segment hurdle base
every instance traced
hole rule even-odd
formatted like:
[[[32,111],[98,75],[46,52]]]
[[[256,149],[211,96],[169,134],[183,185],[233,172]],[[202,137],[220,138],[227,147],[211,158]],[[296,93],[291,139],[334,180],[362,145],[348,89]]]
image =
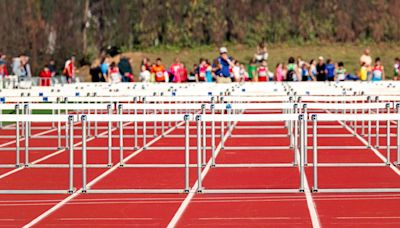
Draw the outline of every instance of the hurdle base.
[[[399,167],[400,166],[400,162],[396,161],[392,163],[394,164],[393,165],[397,167]]]

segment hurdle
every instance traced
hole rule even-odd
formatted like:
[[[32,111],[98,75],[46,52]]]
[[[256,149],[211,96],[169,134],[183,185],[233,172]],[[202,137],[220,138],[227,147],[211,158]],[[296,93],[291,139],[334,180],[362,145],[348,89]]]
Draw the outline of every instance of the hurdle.
[[[56,115],[58,116],[50,115],[33,116],[31,115],[4,115],[1,117],[3,121],[12,122],[16,122],[17,129],[16,134],[16,146],[15,150],[16,156],[14,167],[19,169],[31,167],[36,164],[30,164],[29,157],[29,137],[25,137],[25,144],[22,148],[19,143],[20,134],[19,131],[19,123],[25,123],[26,126],[30,122],[68,122],[70,127],[70,142],[73,146],[73,135],[74,135],[73,122],[76,122],[76,117],[69,115]],[[73,170],[75,166],[74,163],[74,150],[72,145],[69,149],[69,163],[63,167],[65,167],[69,169],[68,179],[67,183],[68,187],[65,189],[1,189],[0,194],[65,194],[69,193],[70,194],[75,191],[74,184],[74,175]],[[25,160],[23,164],[20,163],[20,153],[23,148],[25,155]],[[26,131],[26,136],[28,135]],[[27,127],[24,129],[28,129]]]
[[[300,160],[299,167],[300,171],[299,188],[287,189],[209,189],[204,186],[202,182],[201,172],[202,162],[202,143],[201,139],[202,129],[202,122],[223,122],[227,121],[238,122],[265,122],[288,121],[299,121],[300,129],[299,133],[304,132],[304,124],[301,125],[303,116],[302,114],[228,114],[224,115],[210,114],[202,114],[195,117],[197,129],[197,157],[198,179],[198,187],[197,191],[201,193],[296,193],[304,191],[304,177],[305,175],[303,159],[305,150],[300,150]],[[243,163],[239,164],[219,164],[215,161],[218,154],[214,149],[211,153],[211,168],[265,168],[284,167],[288,168],[297,166],[293,163],[262,164],[247,164]],[[297,144],[294,149],[295,155],[298,151],[298,148],[304,148],[301,146],[297,148]],[[242,149],[253,149],[255,148],[244,147]],[[223,148],[221,142],[221,149],[228,149],[227,147]],[[233,127],[231,124],[229,131],[231,131]],[[303,141],[299,144],[302,145]]]
[[[119,162],[118,166],[123,169],[128,168],[184,168],[184,186],[181,188],[172,188],[164,189],[160,188],[146,189],[95,189],[87,187],[87,169],[89,168],[86,163],[87,161],[87,149],[86,144],[82,144],[82,162],[83,160],[82,168],[82,184],[83,182],[82,191],[84,193],[189,193],[189,177],[190,167],[194,167],[194,164],[189,164],[190,143],[188,135],[189,135],[189,123],[193,118],[193,116],[188,114],[183,115],[181,114],[170,114],[159,115],[155,114],[149,115],[132,115],[115,114],[111,115],[82,115],[80,116],[82,124],[82,132],[86,132],[85,130],[87,123],[96,121],[101,122],[117,122],[120,127],[119,132]],[[123,133],[123,122],[148,122],[157,121],[161,119],[168,121],[177,121],[184,122],[185,126],[185,139],[183,152],[185,160],[183,164],[126,164],[135,154],[133,153],[125,158],[123,154],[125,150],[123,146],[124,137]],[[86,141],[86,134],[82,134],[82,142]],[[143,152],[144,146],[138,150]]]
[[[321,167],[388,167],[392,166],[390,154],[391,147],[390,140],[390,126],[391,121],[396,121],[397,129],[396,139],[397,143],[396,148],[397,159],[394,165],[399,164],[400,158],[400,133],[399,129],[400,125],[400,118],[399,114],[374,114],[362,115],[362,116],[354,114],[321,114],[309,114],[308,118],[312,123],[312,133],[313,143],[312,147],[313,153],[313,160],[312,164],[313,170],[313,191],[316,192],[400,192],[400,188],[337,188],[333,189],[325,188],[321,189],[318,185],[318,168]],[[360,120],[371,121],[375,120],[382,121],[386,121],[386,159],[381,163],[320,163],[318,160],[318,152],[320,148],[317,141],[318,135],[318,129],[317,131],[318,122],[329,121],[351,121],[354,120]],[[304,134],[302,137],[306,137]]]

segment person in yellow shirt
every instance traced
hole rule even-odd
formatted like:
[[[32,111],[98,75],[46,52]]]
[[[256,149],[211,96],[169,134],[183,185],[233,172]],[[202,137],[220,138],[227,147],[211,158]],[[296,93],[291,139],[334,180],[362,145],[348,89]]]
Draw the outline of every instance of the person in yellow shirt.
[[[363,62],[361,65],[361,66],[359,74],[360,78],[362,81],[366,81],[367,79],[368,69],[365,63]]]

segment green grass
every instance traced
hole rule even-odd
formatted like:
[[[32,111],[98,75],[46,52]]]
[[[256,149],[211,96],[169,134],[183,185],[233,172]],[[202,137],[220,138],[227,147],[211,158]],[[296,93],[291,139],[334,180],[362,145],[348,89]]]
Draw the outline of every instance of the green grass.
[[[400,55],[400,42],[393,43],[317,43],[306,43],[302,44],[296,43],[268,44],[269,59],[268,64],[272,72],[278,62],[287,63],[288,57],[293,56],[294,57],[301,56],[303,60],[308,62],[312,59],[316,59],[320,56],[324,56],[325,59],[330,58],[335,62],[343,61],[348,72],[355,73],[359,70],[359,59],[365,48],[370,48],[372,58],[380,57],[385,67],[387,77],[391,78],[393,73],[392,69],[394,58]],[[186,65],[189,71],[190,71],[194,63],[198,63],[200,57],[209,59],[211,61],[218,56],[218,47],[214,46],[201,46],[190,48],[185,48],[181,49],[176,47],[160,46],[162,47],[151,48],[124,53],[132,59],[135,76],[138,76],[140,63],[143,57],[149,57],[152,63],[157,57],[161,57],[165,66],[169,67],[176,57],[179,57]],[[243,63],[247,64],[254,55],[256,47],[252,46],[232,44],[227,44],[228,49],[231,56]]]
[[[39,114],[37,115],[44,114],[52,114],[52,111],[50,110],[32,110],[32,114]],[[2,114],[15,114],[15,110],[2,110]],[[9,125],[14,123],[16,122],[2,122],[3,124],[3,126]],[[22,110],[20,110],[20,114],[22,114]],[[1,119],[1,115],[0,117]]]

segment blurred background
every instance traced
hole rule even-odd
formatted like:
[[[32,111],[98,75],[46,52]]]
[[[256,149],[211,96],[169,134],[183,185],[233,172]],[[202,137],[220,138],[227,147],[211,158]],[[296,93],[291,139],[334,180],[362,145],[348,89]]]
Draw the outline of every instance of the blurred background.
[[[320,55],[343,61],[348,65],[357,65],[359,57],[365,47],[370,47],[372,56],[380,56],[384,63],[392,64],[394,58],[400,51],[399,45],[400,33],[400,0],[216,0],[59,0],[0,0],[0,53],[6,53],[8,57],[18,56],[22,53],[29,54],[33,73],[37,73],[52,57],[61,68],[67,58],[75,54],[81,74],[88,74],[89,65],[97,64],[102,53],[118,57],[121,52],[132,59],[134,71],[138,71],[140,60],[145,56],[155,59],[160,56],[166,64],[170,64],[176,56],[180,56],[183,61],[190,65],[201,57],[210,58],[218,56],[218,46],[225,45],[234,57],[247,63],[252,57],[259,42],[264,41],[267,45],[270,57],[268,62],[272,67],[277,62],[287,61],[288,55],[301,56],[305,59],[315,58]]]

